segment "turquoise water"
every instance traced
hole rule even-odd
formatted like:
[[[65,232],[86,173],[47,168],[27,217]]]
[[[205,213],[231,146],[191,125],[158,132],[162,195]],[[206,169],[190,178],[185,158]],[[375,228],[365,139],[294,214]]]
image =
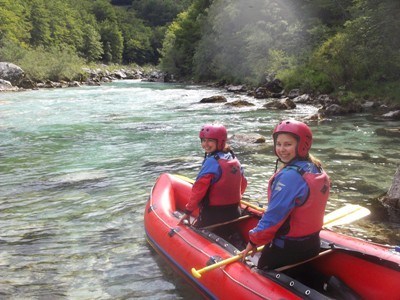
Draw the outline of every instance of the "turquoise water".
[[[0,94],[0,299],[175,299],[194,298],[192,289],[174,274],[146,243],[143,225],[143,210],[152,185],[160,173],[169,172],[195,177],[203,156],[197,135],[200,125],[217,120],[226,125],[230,134],[263,134],[268,141],[261,145],[248,145],[233,138],[231,143],[245,168],[250,183],[245,197],[256,203],[265,204],[267,182],[273,171],[275,160],[272,152],[270,135],[274,125],[281,119],[292,117],[301,118],[316,112],[316,108],[304,105],[290,111],[269,111],[261,108],[266,101],[226,93],[222,90],[198,86],[176,85],[125,80],[94,87],[42,90]],[[400,127],[400,122],[385,122],[361,114],[310,124],[315,136],[313,153],[323,161],[332,181],[332,193],[328,208],[329,212],[347,203],[363,204],[373,211],[373,216],[336,230],[376,242],[400,244],[399,226],[390,221],[375,199],[389,189],[399,162],[399,138],[378,136],[375,129],[387,127]],[[233,108],[220,104],[199,104],[201,98],[224,94],[231,101],[242,99],[254,103],[251,107]]]

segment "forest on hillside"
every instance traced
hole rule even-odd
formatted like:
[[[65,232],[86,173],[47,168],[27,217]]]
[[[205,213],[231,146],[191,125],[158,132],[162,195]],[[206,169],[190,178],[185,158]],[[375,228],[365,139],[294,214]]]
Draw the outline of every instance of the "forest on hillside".
[[[266,78],[279,78],[287,89],[297,88],[310,93],[326,93],[338,95],[344,101],[360,98],[369,99],[379,98],[399,102],[400,80],[400,1],[389,0],[186,0],[0,0],[0,61],[8,61],[20,65],[33,80],[54,79],[71,79],[80,73],[83,65],[94,64],[134,64],[140,66],[153,65],[184,80],[209,81],[256,86],[262,84]]]

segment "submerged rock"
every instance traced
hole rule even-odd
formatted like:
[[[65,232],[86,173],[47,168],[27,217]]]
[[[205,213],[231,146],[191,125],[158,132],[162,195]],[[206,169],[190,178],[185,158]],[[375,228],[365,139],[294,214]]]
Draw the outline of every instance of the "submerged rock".
[[[230,102],[225,104],[226,106],[239,107],[254,106],[254,104],[245,100],[235,100],[237,101]]]
[[[400,127],[395,127],[397,128],[380,128],[376,129],[376,131],[377,135],[384,136],[395,136],[400,137]]]
[[[221,95],[214,95],[216,96],[212,96],[207,98],[203,98],[200,102],[201,103],[222,103],[227,102],[227,101],[226,97],[225,97]]]
[[[71,173],[54,177],[46,181],[46,183],[53,185],[60,186],[73,185],[82,184],[90,182],[98,182],[103,180],[107,178],[108,176],[106,172],[102,170],[91,170],[89,171],[83,171]]]
[[[241,143],[250,144],[262,144],[266,142],[266,138],[263,136],[259,134],[253,133],[255,134],[236,134],[232,136],[229,140]]]
[[[262,106],[265,108],[270,109],[284,110],[297,108],[296,107],[296,105],[291,99],[287,98],[283,98],[285,99],[275,100],[271,101]]]

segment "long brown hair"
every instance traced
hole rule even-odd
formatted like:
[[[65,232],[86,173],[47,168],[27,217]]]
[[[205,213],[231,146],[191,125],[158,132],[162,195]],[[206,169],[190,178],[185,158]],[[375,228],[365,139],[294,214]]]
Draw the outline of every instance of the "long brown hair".
[[[322,166],[322,162],[319,159],[312,155],[313,154],[308,153],[308,158],[307,160],[311,162],[317,166],[319,168],[323,167]]]

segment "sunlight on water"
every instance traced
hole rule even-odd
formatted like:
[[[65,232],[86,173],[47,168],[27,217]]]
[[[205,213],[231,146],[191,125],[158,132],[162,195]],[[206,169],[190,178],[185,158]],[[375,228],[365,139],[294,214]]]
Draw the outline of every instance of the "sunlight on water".
[[[299,118],[315,113],[316,108],[302,105],[291,111],[269,111],[261,108],[265,101],[227,93],[222,90],[204,87],[140,82],[127,79],[102,86],[32,91],[0,94],[0,263],[2,275],[0,279],[0,297],[24,299],[31,298],[114,299],[120,298],[151,299],[176,299],[193,298],[193,292],[146,244],[143,226],[143,210],[152,185],[161,172],[178,173],[192,178],[196,177],[203,155],[199,144],[198,131],[202,124],[217,120],[225,124],[230,134],[262,134],[268,141],[260,145],[249,145],[231,142],[244,167],[250,183],[245,197],[261,205],[266,205],[266,187],[275,165],[270,135],[274,125],[280,120],[288,117]],[[399,163],[398,138],[378,136],[375,129],[400,126],[399,122],[382,122],[363,115],[338,118],[318,124],[311,123],[315,138],[313,153],[323,161],[332,181],[332,194],[328,207],[329,212],[346,203],[358,203],[373,208],[377,206],[375,198],[388,191]],[[398,226],[378,216],[349,225],[350,234],[385,243],[399,243]],[[221,104],[199,104],[201,98],[223,94],[230,102],[240,98],[252,102],[254,106],[242,108],[231,108]]]

